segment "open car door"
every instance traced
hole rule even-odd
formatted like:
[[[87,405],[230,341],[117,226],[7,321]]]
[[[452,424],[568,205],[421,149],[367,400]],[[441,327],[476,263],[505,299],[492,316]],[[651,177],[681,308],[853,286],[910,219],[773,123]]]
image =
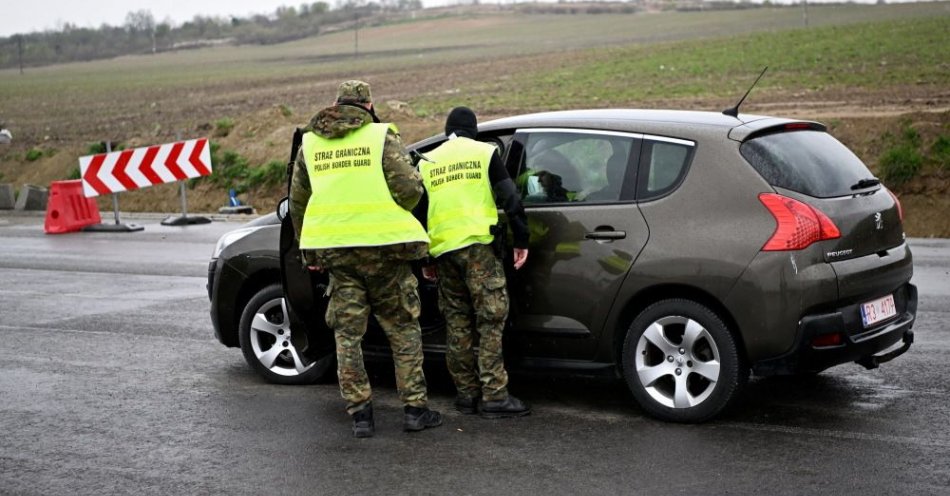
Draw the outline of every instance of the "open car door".
[[[310,271],[304,266],[289,211],[289,198],[285,198],[279,203],[278,216],[281,221],[280,244],[279,248],[282,284],[287,313],[291,326],[291,341],[307,362],[319,362],[316,366],[330,370],[335,354],[335,342],[332,330],[326,325],[325,316],[328,300],[326,293],[328,281],[328,273]],[[288,196],[293,173],[296,155],[302,138],[302,130],[296,129],[288,167]]]

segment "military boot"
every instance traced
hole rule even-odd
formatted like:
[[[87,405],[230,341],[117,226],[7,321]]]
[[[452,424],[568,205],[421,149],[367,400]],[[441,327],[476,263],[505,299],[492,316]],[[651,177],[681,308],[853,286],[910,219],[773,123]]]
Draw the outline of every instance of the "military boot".
[[[370,402],[366,407],[352,414],[353,424],[352,428],[354,437],[359,438],[373,437],[375,430],[372,405]]]
[[[456,410],[463,414],[469,415],[477,413],[477,409],[480,398],[478,396],[472,397],[459,394],[456,398],[454,403]]]
[[[530,407],[516,397],[510,395],[503,400],[483,401],[479,404],[479,412],[481,417],[490,419],[501,418],[518,417],[527,415],[531,413]]]
[[[405,406],[404,410],[405,412],[404,431],[410,432],[423,430],[427,428],[440,426],[442,423],[442,416],[439,412],[423,407],[424,408],[409,406]]]

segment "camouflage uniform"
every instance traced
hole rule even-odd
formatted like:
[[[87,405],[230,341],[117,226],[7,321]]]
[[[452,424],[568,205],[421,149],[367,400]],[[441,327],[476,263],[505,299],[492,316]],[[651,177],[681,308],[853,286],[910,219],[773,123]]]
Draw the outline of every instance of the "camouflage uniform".
[[[519,267],[526,261],[529,238],[527,219],[516,188],[498,153],[483,154],[483,146],[472,147],[463,141],[451,145],[453,139],[474,140],[478,135],[477,118],[472,110],[466,107],[454,107],[446,118],[445,133],[449,141],[429,153],[437,160],[460,160],[466,155],[481,168],[487,167],[487,181],[464,183],[465,190],[442,190],[435,188],[428,193],[436,198],[428,205],[427,223],[437,218],[436,226],[428,225],[437,252],[435,261],[440,291],[440,307],[446,319],[447,346],[446,357],[448,368],[458,391],[455,408],[464,415],[477,413],[486,418],[502,418],[528,415],[531,410],[524,402],[508,393],[508,375],[504,366],[502,340],[509,309],[505,270],[491,245],[493,236],[484,236],[496,220],[495,215],[480,214],[501,205],[513,234],[515,267]],[[444,216],[451,211],[456,216],[465,211],[460,204],[476,215],[471,220]],[[425,186],[433,187],[431,169],[425,169]],[[450,202],[444,195],[457,195]],[[486,191],[477,188],[491,188]]]
[[[502,355],[502,335],[508,313],[508,299],[505,274],[501,263],[494,253],[490,245],[476,244],[440,255],[436,260],[439,279],[440,297],[440,306],[446,318],[447,334],[447,365],[460,395],[467,397],[480,397],[486,401],[504,400],[508,395],[507,388],[508,378]],[[477,342],[479,348],[476,368],[476,354],[474,348]]]
[[[406,262],[377,261],[330,267],[330,300],[326,315],[327,324],[335,330],[339,382],[342,396],[347,400],[347,411],[352,414],[370,401],[371,391],[364,365],[361,344],[371,309],[388,337],[392,349],[399,395],[405,405],[423,407],[427,404],[425,379],[422,369],[423,357],[418,319],[421,307],[417,291],[417,281]]]
[[[347,402],[347,413],[354,414],[370,402],[371,388],[364,368],[361,344],[371,309],[383,328],[393,349],[398,391],[406,406],[425,407],[427,402],[425,378],[422,369],[421,331],[417,320],[420,310],[416,279],[412,275],[408,261],[425,257],[428,245],[422,241],[375,247],[339,248],[301,251],[304,264],[328,269],[330,277],[329,302],[325,320],[335,332],[341,394]],[[338,101],[346,102],[322,109],[311,121],[305,131],[314,132],[326,138],[338,138],[375,120],[368,110],[347,103],[364,104],[370,102],[369,86],[358,81],[341,84]],[[412,165],[398,134],[390,129],[385,138],[382,163],[383,172],[394,201],[404,209],[411,210],[418,202],[423,192],[420,174]],[[304,215],[312,190],[302,149],[297,155],[290,195],[290,214],[298,240],[302,229]]]

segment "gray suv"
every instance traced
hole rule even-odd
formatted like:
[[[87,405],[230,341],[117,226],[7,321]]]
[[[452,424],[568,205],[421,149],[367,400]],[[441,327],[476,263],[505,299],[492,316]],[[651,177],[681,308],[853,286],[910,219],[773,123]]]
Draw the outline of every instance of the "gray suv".
[[[810,374],[850,361],[872,369],[906,351],[912,342],[917,300],[910,250],[904,239],[900,204],[855,155],[814,122],[741,114],[737,117],[708,112],[633,110],[584,110],[522,115],[481,124],[478,139],[498,146],[521,192],[531,231],[529,262],[520,271],[508,271],[512,302],[504,350],[510,368],[623,378],[643,410],[664,420],[696,423],[714,417],[734,399],[749,375]],[[333,341],[323,321],[322,277],[302,270],[289,221],[274,218],[220,243],[208,271],[216,336],[227,346],[240,346],[252,367],[273,382],[305,383],[332,373]],[[435,287],[420,278],[426,355],[439,359],[445,344]],[[367,355],[387,355],[387,344],[379,329],[370,329],[365,345]],[[436,136],[409,146],[423,155],[446,138]]]

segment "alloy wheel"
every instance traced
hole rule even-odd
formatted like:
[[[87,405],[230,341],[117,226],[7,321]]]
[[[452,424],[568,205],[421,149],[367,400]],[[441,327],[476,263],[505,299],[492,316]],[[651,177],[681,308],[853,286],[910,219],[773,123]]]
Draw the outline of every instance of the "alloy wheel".
[[[250,328],[250,341],[254,355],[263,367],[275,374],[288,377],[296,376],[304,373],[314,366],[315,362],[307,360],[299,353],[291,339],[291,332],[285,298],[274,298],[262,304],[254,315]]]
[[[637,377],[645,390],[655,401],[664,406],[677,409],[694,407],[704,402],[712,393],[720,379],[720,359],[719,350],[708,330],[695,320],[680,316],[668,316],[656,320],[646,328],[637,343],[635,364]]]

